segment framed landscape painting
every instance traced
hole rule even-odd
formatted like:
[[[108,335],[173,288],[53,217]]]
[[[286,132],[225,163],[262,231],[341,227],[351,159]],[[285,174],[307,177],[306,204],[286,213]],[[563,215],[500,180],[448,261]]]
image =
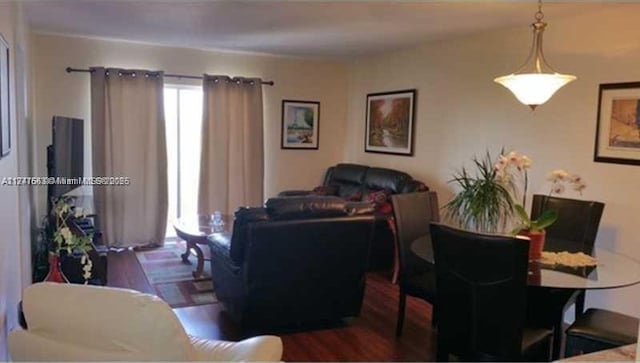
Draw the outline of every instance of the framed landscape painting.
[[[595,146],[594,161],[636,165],[640,165],[640,82],[601,84],[599,88],[599,100]]]
[[[413,155],[413,138],[415,107],[415,101],[416,89],[408,90],[369,94],[368,93],[367,98],[365,136],[365,151],[370,152],[403,155],[409,156]]]
[[[319,145],[319,123],[320,103],[312,101],[282,100],[282,122],[281,145],[281,149],[318,149]]]
[[[11,146],[10,115],[9,76],[9,50],[7,42],[0,33],[0,158],[9,154]]]

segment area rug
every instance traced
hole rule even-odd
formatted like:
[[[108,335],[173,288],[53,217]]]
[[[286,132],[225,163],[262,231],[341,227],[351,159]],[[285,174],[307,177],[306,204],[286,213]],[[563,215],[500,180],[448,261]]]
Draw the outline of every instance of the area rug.
[[[195,269],[196,261],[195,255],[189,257],[192,264],[184,264],[180,256],[186,249],[184,242],[167,242],[164,247],[136,252],[136,256],[149,283],[153,288],[158,296],[164,300],[173,308],[217,303],[210,274],[210,261],[205,261],[203,276],[195,280],[191,272]]]

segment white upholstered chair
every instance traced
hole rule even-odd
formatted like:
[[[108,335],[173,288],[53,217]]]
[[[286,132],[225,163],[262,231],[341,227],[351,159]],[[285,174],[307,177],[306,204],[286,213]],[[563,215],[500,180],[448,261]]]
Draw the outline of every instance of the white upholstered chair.
[[[9,352],[13,361],[279,361],[282,356],[282,340],[275,336],[260,336],[237,342],[215,341],[188,336],[170,306],[157,297],[131,290],[70,284],[38,283],[24,289],[22,303],[28,329],[15,329],[9,333]]]

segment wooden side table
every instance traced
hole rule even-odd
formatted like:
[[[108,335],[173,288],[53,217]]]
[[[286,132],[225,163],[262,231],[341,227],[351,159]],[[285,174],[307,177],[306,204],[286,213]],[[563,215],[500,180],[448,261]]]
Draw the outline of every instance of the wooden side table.
[[[190,263],[189,258],[192,249],[195,251],[197,259],[196,269],[192,273],[194,278],[198,278],[202,275],[204,266],[204,261],[209,259],[205,258],[204,253],[199,245],[207,245],[207,237],[214,232],[211,224],[209,215],[200,215],[178,218],[173,224],[177,236],[185,241],[187,245],[186,250],[181,256],[184,263]],[[225,222],[225,231],[229,230],[229,216],[222,215]]]

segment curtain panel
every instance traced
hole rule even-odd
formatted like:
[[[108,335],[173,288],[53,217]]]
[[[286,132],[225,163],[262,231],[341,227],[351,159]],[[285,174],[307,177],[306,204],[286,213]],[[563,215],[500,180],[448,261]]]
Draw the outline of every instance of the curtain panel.
[[[94,186],[94,200],[104,241],[109,247],[130,247],[163,244],[166,230],[168,205],[167,174],[167,157],[163,97],[163,72],[151,72],[143,70],[132,70],[92,68],[91,84],[93,176],[129,177],[130,185],[110,185]]]
[[[205,75],[203,82],[204,100],[203,104],[202,147],[198,200],[198,210],[200,214],[210,214],[215,211],[230,215],[240,206],[258,206],[262,204],[264,196],[263,186],[264,180],[263,103],[261,79],[234,78]]]

